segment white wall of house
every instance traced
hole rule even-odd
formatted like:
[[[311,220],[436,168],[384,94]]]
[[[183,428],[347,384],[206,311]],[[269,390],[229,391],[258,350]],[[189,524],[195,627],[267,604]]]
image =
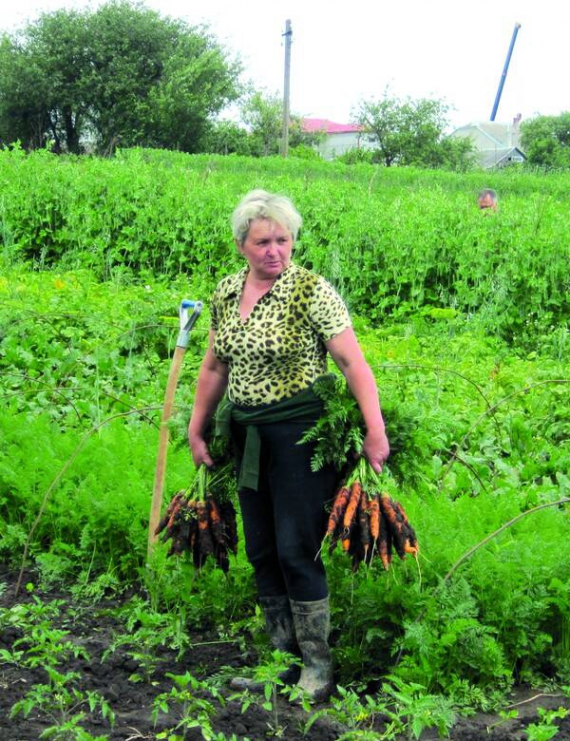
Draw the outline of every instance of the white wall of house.
[[[319,144],[318,150],[323,159],[332,160],[340,156],[353,149],[370,149],[374,147],[368,140],[366,135],[358,132],[345,132],[341,133],[336,133],[328,134],[323,142]]]
[[[487,121],[472,123],[460,127],[450,134],[455,138],[468,138],[473,142],[480,165],[485,168],[501,166],[517,162],[523,162],[525,158],[518,145],[519,139],[519,125],[520,117],[516,117],[512,124],[507,124]]]

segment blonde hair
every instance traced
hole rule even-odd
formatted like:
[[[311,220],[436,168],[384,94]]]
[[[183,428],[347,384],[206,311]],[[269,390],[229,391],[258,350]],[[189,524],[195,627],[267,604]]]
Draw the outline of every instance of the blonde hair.
[[[289,230],[295,243],[302,224],[302,218],[289,198],[282,195],[270,193],[262,189],[255,189],[246,194],[242,199],[232,214],[231,223],[233,235],[239,245],[243,245],[248,234],[251,222],[257,219],[263,219],[275,222]]]

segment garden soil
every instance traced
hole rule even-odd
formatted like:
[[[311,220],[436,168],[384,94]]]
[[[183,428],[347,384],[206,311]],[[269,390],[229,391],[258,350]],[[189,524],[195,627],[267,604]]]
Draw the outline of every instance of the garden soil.
[[[114,600],[85,605],[78,604],[60,590],[43,590],[38,586],[31,593],[23,589],[15,598],[16,573],[0,568],[0,609],[40,600],[45,604],[55,600],[63,601],[58,614],[51,622],[52,627],[68,632],[62,640],[71,641],[89,657],[67,660],[56,668],[62,673],[75,672],[80,676],[71,684],[84,696],[87,691],[96,692],[105,699],[115,714],[114,727],[97,714],[87,713],[80,726],[93,738],[103,737],[113,741],[149,740],[168,737],[167,731],[174,728],[180,719],[180,709],[172,704],[168,713],[159,713],[154,723],[152,718],[153,702],[159,694],[169,692],[174,684],[167,674],[181,675],[187,671],[202,681],[218,673],[238,673],[255,662],[255,651],[243,650],[244,642],[220,642],[217,636],[196,632],[191,637],[191,648],[179,659],[176,652],[162,649],[155,665],[142,681],[133,679],[145,674],[133,655],[137,648],[124,643],[114,649],[117,637],[124,634],[124,627],[114,616],[120,603]],[[226,701],[222,702],[203,695],[217,707],[210,723],[216,734],[224,734],[221,738],[254,741],[265,741],[269,738],[281,738],[290,741],[331,741],[340,738],[351,729],[328,716],[320,717],[304,736],[303,730],[311,714],[290,704],[284,696],[279,698],[277,716],[261,707],[262,697],[244,710],[241,700],[231,699],[232,691],[223,685],[220,690]],[[0,638],[0,741],[38,741],[44,731],[55,723],[41,706],[33,707],[27,716],[20,714],[11,718],[11,709],[37,685],[47,684],[47,675],[43,666],[31,668],[8,662],[3,651],[11,651],[15,641],[26,638],[18,628],[4,626]],[[516,719],[494,725],[502,718],[488,714],[479,714],[466,718],[459,718],[448,738],[457,741],[526,741],[525,725],[537,722],[539,707],[553,709],[569,703],[563,696],[520,688],[513,694],[512,701],[519,713]],[[570,741],[570,717],[558,722],[556,741]],[[187,730],[185,738],[189,741],[198,741],[205,738],[199,728]],[[429,741],[439,738],[435,729],[423,732],[420,740]],[[382,718],[378,718],[373,733],[380,739],[384,738]],[[80,736],[69,735],[55,737],[74,739]],[[314,707],[322,710],[327,705]]]

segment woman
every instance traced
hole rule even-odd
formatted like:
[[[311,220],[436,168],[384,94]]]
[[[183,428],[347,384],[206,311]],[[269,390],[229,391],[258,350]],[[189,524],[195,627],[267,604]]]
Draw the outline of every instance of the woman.
[[[189,441],[195,465],[212,465],[204,434],[225,392],[230,403],[224,407],[238,455],[239,498],[244,526],[246,553],[254,569],[260,603],[272,643],[278,649],[300,655],[303,669],[291,668],[286,674],[286,681],[297,684],[315,703],[327,699],[333,688],[332,664],[328,642],[330,619],[326,573],[319,552],[326,521],[325,505],[334,495],[336,472],[329,467],[311,472],[312,446],[296,444],[320,415],[323,406],[311,387],[315,380],[327,372],[327,351],[343,374],[360,407],[367,428],[362,451],[378,473],[389,452],[375,380],[356,339],[346,307],[338,294],[324,279],[294,264],[290,258],[303,219],[288,198],[256,189],[245,196],[231,216],[236,247],[248,263],[241,271],[220,281],[212,299],[210,342],[198,376],[195,400],[189,428]]]

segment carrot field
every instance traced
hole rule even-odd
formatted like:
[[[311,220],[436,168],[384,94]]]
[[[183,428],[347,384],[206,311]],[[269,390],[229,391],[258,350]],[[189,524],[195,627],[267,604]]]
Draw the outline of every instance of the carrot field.
[[[112,159],[57,157],[41,151],[29,155],[17,149],[0,151],[0,219],[2,242],[0,289],[0,684],[0,739],[116,739],[359,739],[470,738],[541,739],[570,737],[570,603],[570,502],[569,176],[563,173],[497,172],[460,174],[392,168],[127,150]],[[396,559],[387,572],[379,561],[353,569],[341,549],[325,554],[330,582],[337,694],[323,707],[291,708],[277,683],[280,661],[266,641],[242,537],[226,574],[210,561],[198,571],[188,556],[168,558],[163,543],[147,555],[148,526],[164,394],[179,328],[178,307],[183,298],[205,301],[206,307],[190,336],[170,422],[164,505],[196,478],[185,438],[199,362],[206,346],[209,320],[207,302],[216,281],[241,265],[231,239],[228,217],[241,195],[255,186],[291,196],[305,220],[293,259],[325,276],[343,295],[378,383],[392,449],[390,472],[421,544],[418,558]],[[265,696],[232,695],[227,677],[256,664],[259,656],[267,663]],[[476,210],[476,191],[489,184],[500,193],[500,211],[494,215]],[[350,402],[341,391],[330,401],[328,435],[339,429]],[[516,700],[537,696],[531,715]],[[475,724],[484,712],[496,718]]]

